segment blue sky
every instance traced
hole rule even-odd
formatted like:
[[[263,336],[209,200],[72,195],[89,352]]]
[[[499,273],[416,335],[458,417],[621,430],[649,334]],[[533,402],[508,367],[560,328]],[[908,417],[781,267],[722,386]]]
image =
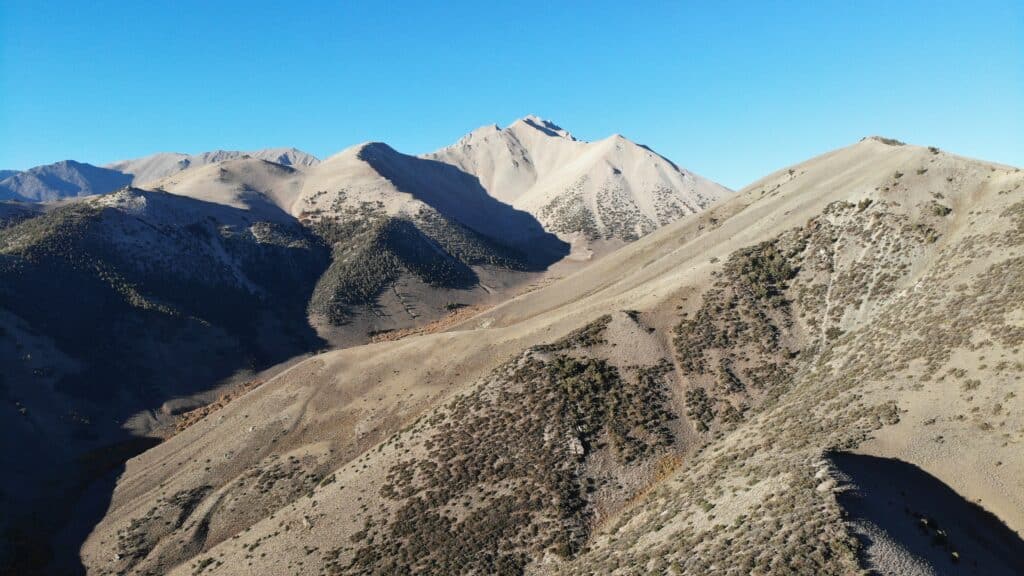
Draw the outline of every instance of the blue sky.
[[[989,1],[625,2],[144,2],[4,0],[0,4],[0,168],[20,169],[68,158],[99,164],[156,152],[296,146],[323,157],[360,141],[382,140],[407,153],[422,153],[446,145],[480,124],[507,123],[530,112],[552,120],[584,139],[598,139],[617,132],[653,148],[681,165],[734,188],[772,171],[874,133],[1024,167],[1024,1]]]

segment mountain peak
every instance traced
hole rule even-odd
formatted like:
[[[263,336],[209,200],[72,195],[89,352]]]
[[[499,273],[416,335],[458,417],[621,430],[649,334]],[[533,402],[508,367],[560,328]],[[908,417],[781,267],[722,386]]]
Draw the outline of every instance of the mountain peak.
[[[399,153],[386,143],[378,141],[366,141],[348,147],[326,158],[323,162],[347,161],[353,157],[364,161],[368,158],[397,155]]]
[[[552,122],[535,115],[530,114],[514,122],[508,129],[513,129],[519,126],[525,126],[541,132],[546,135],[552,137],[564,138],[575,142],[576,138],[571,133]]]
[[[861,139],[861,141],[874,141],[882,143],[887,145],[894,146],[902,146],[906,143],[897,139],[887,137],[879,135],[870,135],[872,136],[867,136]]]
[[[473,176],[489,194],[500,201],[535,215],[544,227],[576,242],[579,254],[586,253],[592,244],[605,251],[604,241],[630,242],[676,219],[696,212],[728,193],[727,189],[683,170],[667,159],[617,133],[595,142],[581,141],[553,122],[534,115],[527,115],[501,130],[488,126],[478,128],[450,146],[423,157],[449,164]]]

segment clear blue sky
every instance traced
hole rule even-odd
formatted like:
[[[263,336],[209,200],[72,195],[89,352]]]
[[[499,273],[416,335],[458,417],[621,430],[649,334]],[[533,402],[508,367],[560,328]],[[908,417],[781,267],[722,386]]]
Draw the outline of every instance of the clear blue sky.
[[[618,133],[648,145],[681,165],[735,188],[766,173],[873,133],[1024,167],[1024,1],[968,1],[644,2],[198,2],[1,0],[0,5],[0,168],[21,169],[70,157],[97,164],[156,152],[296,146],[323,157],[362,140],[382,140],[407,153],[423,153],[447,144],[479,125],[509,122],[530,112],[551,119],[586,140]]]

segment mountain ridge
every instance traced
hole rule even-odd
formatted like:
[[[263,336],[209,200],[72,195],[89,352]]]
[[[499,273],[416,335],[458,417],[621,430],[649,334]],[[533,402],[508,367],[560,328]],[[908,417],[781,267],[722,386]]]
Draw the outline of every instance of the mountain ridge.
[[[152,436],[173,416],[173,401],[183,402],[236,375],[259,370],[323,346],[306,321],[305,306],[319,271],[326,265],[327,251],[300,226],[263,220],[247,211],[161,192],[125,189],[118,192],[81,199],[5,223],[0,231],[0,355],[6,368],[0,382],[4,413],[2,462],[12,472],[0,480],[0,500],[6,512],[2,534],[22,553],[5,560],[32,565],[41,538],[58,529],[70,503],[91,484],[117,468],[123,458],[152,443]]]
[[[1024,529],[1024,509],[1013,498],[1024,462],[1014,448],[996,439],[1020,426],[1020,400],[1013,397],[1015,369],[996,364],[1020,347],[1020,287],[1024,175],[1009,169],[924,148],[865,141],[774,173],[696,216],[682,219],[545,287],[514,298],[443,332],[335,351],[300,364],[129,463],[107,515],[82,549],[85,563],[97,571],[231,574],[250,569],[296,573],[413,572],[442,567],[451,572],[628,573],[635,569],[701,574],[730,572],[857,574],[870,567],[845,520],[828,451],[856,449],[910,460],[970,499],[983,492],[986,506],[1013,530]],[[1014,559],[983,556],[985,548],[940,507],[919,512],[937,518],[949,539],[994,573],[1014,573]],[[963,360],[973,344],[960,329],[983,330],[993,361]],[[146,513],[158,494],[195,494],[189,509],[167,502]],[[919,447],[914,438],[956,438]],[[160,528],[164,519],[182,517],[170,530]],[[515,394],[516,402],[495,402],[503,392]],[[166,464],[186,461],[168,478]],[[560,415],[544,412],[550,406],[568,406]],[[119,558],[110,559],[109,546],[117,541]],[[958,417],[973,401],[981,410]],[[204,445],[233,454],[228,461]],[[1000,417],[986,420],[998,402]]]
[[[471,306],[486,308],[565,272],[555,270],[569,251],[568,244],[544,228],[534,215],[491,196],[475,176],[444,162],[403,154],[381,142],[350,147],[321,162],[281,161],[279,150],[260,155],[218,151],[192,156],[165,154],[114,164],[123,171],[140,167],[134,175],[70,161],[48,167],[76,187],[0,203],[0,355],[10,366],[0,378],[5,440],[33,447],[30,459],[14,449],[2,451],[12,473],[0,485],[0,497],[13,513],[0,524],[1,541],[34,549],[27,564],[46,556],[46,542],[66,519],[67,504],[170,428],[178,412],[204,404],[219,387],[329,346],[355,346],[387,332],[413,329]],[[515,124],[523,137],[577,141],[553,123],[527,118]],[[141,188],[131,184],[148,174],[166,174]],[[47,503],[45,493],[52,488],[68,498]],[[93,173],[113,177],[115,182],[86,178]],[[86,177],[67,177],[68,170],[82,170]],[[4,547],[0,546],[0,566],[9,561]],[[34,525],[26,520],[29,509],[39,516]],[[40,426],[48,432],[32,435],[33,426]],[[545,159],[552,167],[565,158]]]
[[[487,126],[471,131],[451,145],[419,158],[448,164],[478,180],[479,184],[448,182],[452,190],[465,189],[472,196],[479,185],[494,199],[535,215],[545,228],[574,243],[581,258],[590,258],[594,247],[611,241],[610,247],[597,246],[598,255],[635,239],[684,214],[693,213],[729,191],[690,172],[644,146],[633,143],[619,134],[591,143],[576,139],[571,133],[552,122],[530,114],[503,128]],[[20,200],[54,199],[98,193],[107,193],[129,183],[136,186],[155,187],[217,199],[206,192],[178,182],[199,180],[194,170],[231,161],[253,158],[291,167],[316,181],[320,159],[294,148],[273,148],[248,152],[217,150],[198,154],[164,153],[110,163],[101,168],[79,163],[75,164],[96,173],[106,174],[115,180],[77,186],[62,181],[47,185],[42,182],[10,188],[26,188],[26,194],[11,191],[7,197]],[[340,151],[327,159],[329,166],[356,149],[368,152],[380,145],[398,154],[385,144],[368,142]],[[7,177],[14,183],[39,167]],[[238,205],[239,200],[224,191],[226,203]],[[264,179],[265,188],[277,189]]]
[[[315,156],[293,147],[271,148],[248,151],[216,150],[195,154],[187,154],[172,152],[158,153],[143,157],[113,162],[104,166],[133,176],[133,184],[143,186],[154,181],[171,176],[185,170],[244,157],[250,157],[300,169],[316,165],[320,161]]]
[[[692,214],[728,193],[727,189],[679,168],[676,164],[618,134],[593,142],[583,142],[553,123],[528,115],[504,129],[489,125],[472,131],[454,144],[422,157],[452,164],[477,177],[490,195],[537,215],[545,227],[574,242],[578,251],[587,252],[597,240],[618,241],[615,246],[638,238],[684,214]]]
[[[113,192],[127,185],[146,185],[189,169],[241,158],[252,157],[291,167],[305,168],[320,162],[313,156],[294,148],[278,148],[244,152],[219,150],[192,155],[173,153],[160,153],[141,158],[116,162],[102,166],[71,160],[63,160],[52,164],[37,166],[23,171],[9,170],[0,171],[0,200],[13,200],[27,202],[44,202]]]

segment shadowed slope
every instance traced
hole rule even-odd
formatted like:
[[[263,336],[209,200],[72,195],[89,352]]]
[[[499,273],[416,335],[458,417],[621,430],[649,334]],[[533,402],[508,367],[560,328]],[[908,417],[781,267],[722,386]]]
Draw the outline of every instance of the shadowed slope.
[[[943,482],[914,465],[898,460],[848,452],[828,454],[828,459],[835,468],[837,478],[841,483],[838,501],[848,513],[854,531],[865,543],[864,555],[868,566],[882,575],[905,576],[959,574],[1006,576],[1024,573],[1024,540],[996,517],[976,504],[967,500]]]
[[[348,324],[358,317],[371,317],[370,327],[407,328],[413,314],[411,308],[426,302],[424,314],[437,314],[444,302],[432,302],[447,292],[464,303],[488,297],[490,289],[476,291],[484,269],[499,277],[521,272],[542,271],[568,253],[568,245],[545,231],[532,216],[493,199],[473,177],[447,164],[404,155],[379,142],[355,146],[325,160],[304,176],[302,193],[291,209],[302,222],[317,232],[333,250],[332,265],[318,283],[310,309],[314,317],[336,325]],[[406,280],[413,285],[401,302],[374,308],[386,289],[399,294],[396,283]]]
[[[209,389],[238,370],[262,368],[321,346],[306,320],[305,306],[317,276],[326,265],[326,251],[297,225],[282,225],[254,218],[249,212],[164,193],[127,189],[116,193],[58,207],[0,230],[0,358],[5,368],[0,383],[2,419],[0,462],[7,472],[0,480],[0,496],[13,540],[38,542],[54,531],[82,488],[135,453],[129,443],[131,433],[146,433],[163,416],[156,411],[165,400]],[[15,559],[23,572],[40,559],[27,553]]]
[[[567,254],[567,245],[552,234],[546,232],[534,216],[497,200],[484,189],[477,178],[443,162],[402,155],[383,144],[371,144],[360,150],[360,159],[365,161],[399,190],[430,206],[443,216],[497,242],[520,249],[531,267],[538,270],[546,268]]]

